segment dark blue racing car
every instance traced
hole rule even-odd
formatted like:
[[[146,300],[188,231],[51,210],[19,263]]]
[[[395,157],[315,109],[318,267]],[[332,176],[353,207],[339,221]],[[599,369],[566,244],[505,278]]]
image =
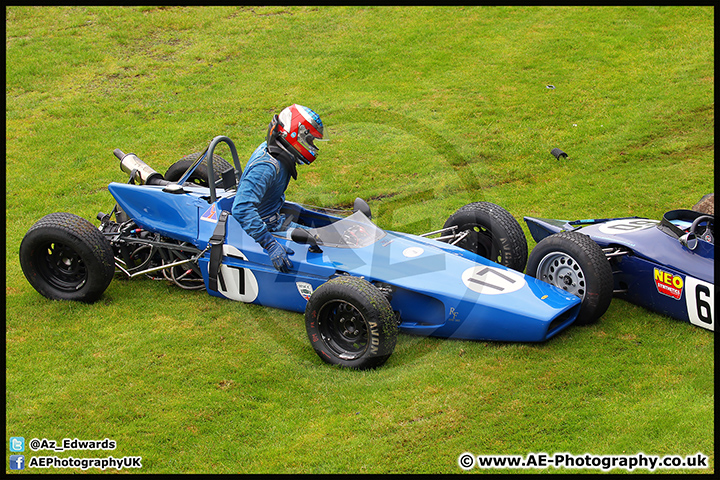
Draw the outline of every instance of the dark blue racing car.
[[[591,320],[603,314],[609,305],[613,295],[665,315],[714,331],[714,216],[691,210],[674,210],[666,213],[661,220],[635,217],[596,219],[569,221],[524,217],[533,237],[538,243],[529,256],[526,273],[583,297],[582,315]]]

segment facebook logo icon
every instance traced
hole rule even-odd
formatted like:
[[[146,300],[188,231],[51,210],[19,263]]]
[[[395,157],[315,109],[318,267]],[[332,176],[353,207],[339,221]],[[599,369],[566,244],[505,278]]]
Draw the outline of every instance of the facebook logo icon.
[[[10,469],[13,470],[24,470],[25,466],[24,455],[11,455],[10,458]]]

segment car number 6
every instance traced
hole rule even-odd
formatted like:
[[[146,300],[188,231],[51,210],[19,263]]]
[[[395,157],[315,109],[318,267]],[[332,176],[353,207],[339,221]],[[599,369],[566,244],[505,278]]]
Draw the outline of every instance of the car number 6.
[[[690,323],[694,325],[714,331],[714,285],[699,280],[693,277],[688,276],[686,279],[686,301]]]

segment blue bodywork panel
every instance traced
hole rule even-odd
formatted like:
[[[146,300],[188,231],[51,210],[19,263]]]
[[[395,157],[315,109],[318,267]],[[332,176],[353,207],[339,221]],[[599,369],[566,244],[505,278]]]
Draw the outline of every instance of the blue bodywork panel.
[[[382,230],[359,212],[343,219],[309,210],[293,202],[286,202],[286,210],[293,213],[295,222],[307,227],[320,241],[321,252],[312,251],[310,246],[279,236],[276,240],[294,252],[289,256],[294,265],[288,274],[278,272],[260,246],[248,236],[232,216],[228,216],[217,290],[208,289],[210,249],[198,260],[208,293],[214,296],[304,313],[308,299],[314,290],[333,277],[340,275],[359,276],[390,292],[390,304],[400,319],[400,330],[406,333],[461,339],[533,342],[546,341],[572,324],[580,307],[580,299],[558,288],[495,263],[458,247],[415,235]],[[109,190],[122,210],[142,228],[166,237],[191,243],[201,250],[206,248],[222,211],[231,211],[235,190],[219,190],[215,202],[210,204],[210,190],[202,187],[184,187],[182,193],[170,193],[157,186],[110,183]]]

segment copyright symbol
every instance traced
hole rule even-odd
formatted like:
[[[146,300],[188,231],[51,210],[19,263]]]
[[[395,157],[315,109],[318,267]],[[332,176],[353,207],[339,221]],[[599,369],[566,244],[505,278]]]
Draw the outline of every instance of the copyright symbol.
[[[31,449],[31,450],[36,451],[40,448],[41,442],[36,438],[30,441],[29,445]]]
[[[475,458],[473,454],[466,452],[461,454],[458,458],[458,464],[462,470],[467,470],[472,469],[475,463]]]

